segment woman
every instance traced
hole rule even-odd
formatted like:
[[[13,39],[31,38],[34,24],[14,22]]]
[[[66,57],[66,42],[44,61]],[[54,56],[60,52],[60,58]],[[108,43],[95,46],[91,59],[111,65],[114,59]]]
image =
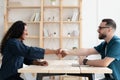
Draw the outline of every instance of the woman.
[[[57,50],[44,49],[35,47],[30,47],[25,45],[23,42],[28,34],[27,32],[27,28],[26,23],[25,23],[22,21],[16,21],[9,29],[5,35],[2,40],[1,45],[0,51],[3,57],[2,59],[2,63],[0,71],[0,80],[23,80],[20,76],[20,75],[17,71],[18,69],[23,67],[23,63],[28,64],[46,65],[47,65],[47,62],[39,62],[35,59],[40,59],[44,58],[44,54],[57,54]]]

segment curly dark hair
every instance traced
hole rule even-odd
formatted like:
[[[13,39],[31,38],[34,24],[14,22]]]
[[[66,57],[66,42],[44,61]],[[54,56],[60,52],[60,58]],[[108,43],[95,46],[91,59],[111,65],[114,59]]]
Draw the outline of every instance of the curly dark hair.
[[[8,39],[13,38],[20,38],[22,36],[26,23],[25,23],[22,21],[16,21],[16,22],[12,24],[12,25],[8,30],[4,36],[1,42],[0,49],[0,53],[3,55],[2,53],[5,45]]]

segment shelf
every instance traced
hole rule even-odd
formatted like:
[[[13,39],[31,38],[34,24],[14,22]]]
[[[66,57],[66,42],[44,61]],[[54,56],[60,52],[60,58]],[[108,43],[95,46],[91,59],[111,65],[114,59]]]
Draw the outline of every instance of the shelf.
[[[60,21],[44,21],[44,23],[49,23],[47,24],[54,23],[60,23]]]
[[[59,39],[59,37],[42,37],[45,39]]]
[[[30,0],[32,1],[26,0],[5,0],[5,28],[5,32],[9,27],[9,26],[13,24],[15,21],[20,20],[24,21],[27,24],[28,28],[28,35],[26,40],[24,42],[31,46],[36,46],[46,48],[72,48],[74,45],[75,47],[74,42],[76,45],[76,41],[77,43],[76,47],[79,48],[81,47],[81,39],[82,21],[82,17],[81,13],[82,3],[81,5],[82,0],[56,0],[56,1],[55,5],[52,4],[50,0]],[[68,42],[69,46],[66,46],[66,42],[67,44]],[[66,35],[70,34],[70,37]],[[69,2],[72,1],[74,2]],[[71,44],[69,44],[70,42]]]
[[[40,38],[37,36],[27,36],[27,38],[31,38],[38,39]]]
[[[78,8],[79,9],[81,7],[77,6],[64,6],[61,8]]]
[[[6,8],[11,9],[20,9],[18,8],[23,9],[29,9],[34,8],[32,9],[37,8],[39,9],[41,6],[9,6]]]
[[[60,8],[60,6],[44,6],[44,8]]]
[[[40,24],[40,22],[38,21],[33,22],[27,21],[25,21],[25,23],[30,24]],[[13,24],[15,22],[8,22],[8,24]]]
[[[63,39],[79,39],[81,37],[63,37]]]
[[[62,22],[67,24],[68,23],[72,24],[75,23],[80,23],[80,21],[64,21]]]

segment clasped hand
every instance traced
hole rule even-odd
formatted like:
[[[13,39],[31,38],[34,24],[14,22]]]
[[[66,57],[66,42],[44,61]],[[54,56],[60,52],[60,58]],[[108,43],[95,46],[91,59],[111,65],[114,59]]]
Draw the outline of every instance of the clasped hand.
[[[56,55],[60,58],[60,59],[65,57],[68,53],[67,50],[61,49],[57,49]]]

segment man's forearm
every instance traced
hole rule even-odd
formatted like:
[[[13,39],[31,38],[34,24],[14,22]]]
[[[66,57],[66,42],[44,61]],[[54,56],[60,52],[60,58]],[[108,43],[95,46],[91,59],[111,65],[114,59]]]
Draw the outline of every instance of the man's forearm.
[[[70,55],[74,55],[83,56],[87,56],[88,54],[88,49],[84,49],[83,48],[79,49],[73,49],[69,50],[65,49],[66,53]]]

